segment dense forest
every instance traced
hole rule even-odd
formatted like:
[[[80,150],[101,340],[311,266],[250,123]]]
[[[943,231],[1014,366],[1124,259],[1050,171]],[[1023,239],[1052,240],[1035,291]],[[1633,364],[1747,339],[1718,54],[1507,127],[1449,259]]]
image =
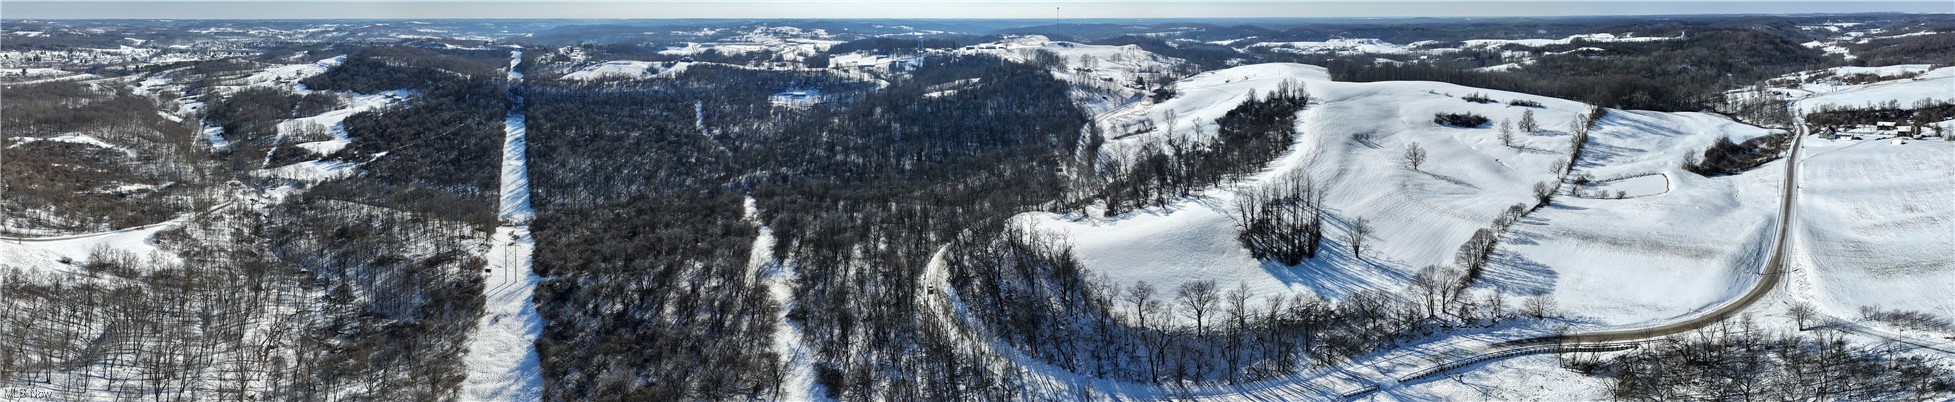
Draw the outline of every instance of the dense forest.
[[[362,180],[332,181],[320,184],[314,196],[361,203],[386,205],[449,219],[487,224],[492,220],[501,145],[505,103],[499,65],[507,62],[507,52],[468,52],[449,54],[426,50],[371,47],[348,55],[345,64],[301,82],[309,88],[367,94],[402,89],[413,91],[405,105],[354,115],[344,121],[344,129],[357,140],[324,159],[367,164]]]
[[[178,259],[103,249],[83,260],[59,261],[90,273],[91,280],[75,281],[8,272],[0,302],[0,330],[15,339],[0,356],[0,380],[33,380],[50,385],[63,400],[95,395],[161,400],[250,399],[439,399],[453,395],[462,379],[460,356],[481,309],[482,248],[492,197],[502,101],[495,65],[417,51],[376,48],[349,56],[349,63],[319,76],[312,93],[231,84],[243,71],[221,65],[172,71],[192,81],[186,91],[204,100],[203,113],[180,122],[159,115],[151,98],[120,92],[103,94],[75,90],[82,84],[54,83],[48,92],[8,90],[7,108],[36,107],[29,99],[91,106],[82,108],[84,120],[32,122],[8,127],[72,130],[129,150],[128,155],[104,155],[93,146],[61,141],[56,157],[84,156],[114,170],[94,170],[88,180],[61,180],[64,185],[100,186],[109,183],[158,183],[156,195],[112,194],[126,202],[197,214],[154,235],[154,244]],[[255,172],[281,160],[265,158],[289,140],[277,122],[341,108],[340,94],[373,88],[418,88],[420,101],[347,119],[347,131],[357,139],[348,152],[388,153],[360,175],[320,185],[268,177]],[[129,216],[84,209],[88,189],[60,199],[68,209],[118,219],[94,230],[149,224],[170,218],[162,210]],[[245,196],[246,186],[289,186],[313,190],[274,200]],[[430,127],[466,127],[438,149],[412,146],[445,140],[421,135]],[[231,147],[215,149],[198,133],[197,121],[229,135]],[[10,153],[6,169],[34,168]],[[7,118],[63,114],[7,112]],[[20,192],[8,191],[8,200],[33,200]],[[51,323],[39,317],[68,317]]]
[[[915,303],[924,286],[918,280],[940,246],[951,239],[996,234],[1007,217],[1059,197],[1059,167],[1074,146],[1086,117],[1069,102],[1065,85],[1041,69],[984,56],[956,56],[938,60],[882,90],[837,101],[771,137],[756,138],[755,144],[770,144],[741,159],[762,174],[749,181],[764,218],[777,236],[776,257],[793,262],[800,275],[790,313],[823,359],[817,363],[817,378],[831,396],[847,399],[1008,399],[1020,390],[984,355],[951,337],[953,326]],[[978,84],[944,97],[922,97],[933,85],[980,77]]]
[[[570,400],[606,399],[627,400],[719,399],[771,396],[782,372],[768,346],[778,305],[768,298],[748,264],[756,230],[745,218],[734,157],[705,127],[715,127],[731,135],[775,128],[769,116],[794,114],[769,104],[768,96],[794,85],[842,87],[836,80],[820,76],[701,66],[672,81],[598,83],[539,83],[527,87],[533,190],[538,216],[533,228],[539,239],[536,260],[537,273],[549,277],[536,291],[538,310],[549,323],[536,345],[542,359],[546,398]]]
[[[1692,30],[1684,39],[1646,42],[1587,42],[1578,40],[1566,45],[1549,46],[1533,51],[1537,61],[1521,72],[1487,72],[1470,70],[1481,65],[1456,65],[1448,63],[1375,63],[1369,59],[1303,59],[1298,61],[1326,63],[1336,81],[1425,80],[1564,98],[1612,108],[1669,111],[1704,111],[1722,103],[1725,90],[1792,72],[1843,63],[1780,35],[1745,29]],[[1593,52],[1573,50],[1592,47],[1602,49],[1600,57]]]

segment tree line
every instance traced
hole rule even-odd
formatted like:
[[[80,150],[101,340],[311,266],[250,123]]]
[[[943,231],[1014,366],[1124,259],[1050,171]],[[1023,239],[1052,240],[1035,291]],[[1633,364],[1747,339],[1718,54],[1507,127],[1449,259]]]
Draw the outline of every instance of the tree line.
[[[1175,115],[1168,115],[1163,138],[1157,142],[1130,149],[1130,153],[1099,158],[1077,171],[1091,173],[1095,179],[1083,183],[1090,197],[1104,203],[1106,215],[1111,216],[1150,206],[1165,205],[1172,200],[1215,185],[1229,178],[1254,172],[1287,150],[1296,135],[1296,114],[1308,104],[1310,96],[1302,83],[1287,81],[1267,94],[1250,93],[1248,99],[1213,122],[1214,140],[1202,145],[1175,130]],[[1097,127],[1089,127],[1087,142],[1089,149],[1096,149],[1105,140]],[[1207,130],[1199,125],[1195,130]]]

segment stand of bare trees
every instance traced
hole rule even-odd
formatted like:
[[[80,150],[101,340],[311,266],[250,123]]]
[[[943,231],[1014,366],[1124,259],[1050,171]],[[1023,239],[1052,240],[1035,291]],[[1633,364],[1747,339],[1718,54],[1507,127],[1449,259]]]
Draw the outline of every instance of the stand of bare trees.
[[[1581,355],[1565,357],[1564,366],[1577,371],[1613,379],[1612,395],[1627,400],[1943,400],[1955,397],[1955,375],[1942,359],[1905,352],[1904,347],[1893,345],[1859,345],[1847,342],[1837,333],[1815,333],[1773,334],[1756,328],[1748,318],[1736,324],[1724,323],[1691,333],[1673,336],[1627,354],[1607,359]]]
[[[1426,315],[1419,307],[1377,291],[1358,292],[1333,303],[1302,295],[1255,297],[1244,285],[1192,280],[1172,289],[1160,289],[1144,281],[1125,286],[1085,274],[1069,247],[1052,235],[1010,226],[994,238],[958,241],[946,258],[957,300],[962,300],[984,336],[993,337],[1027,355],[1074,372],[1097,377],[1167,384],[1202,382],[1242,383],[1289,374],[1305,368],[1336,364],[1463,321]]]
[[[1297,113],[1308,104],[1310,97],[1304,84],[1287,80],[1276,89],[1260,96],[1252,92],[1247,100],[1214,122],[1215,140],[1209,144],[1196,144],[1182,137],[1170,136],[1158,144],[1150,144],[1128,155],[1118,155],[1093,169],[1099,176],[1097,198],[1105,202],[1107,215],[1115,215],[1147,206],[1167,204],[1172,199],[1186,196],[1234,177],[1254,172],[1287,150],[1294,139]]]
[[[1234,200],[1237,213],[1238,239],[1256,258],[1293,266],[1316,256],[1323,237],[1325,191],[1310,179],[1299,175],[1289,175],[1267,184],[1238,192]]]
[[[231,207],[156,236],[157,244],[182,258],[181,262],[158,256],[117,257],[102,251],[84,265],[98,277],[0,272],[0,333],[15,342],[0,343],[0,382],[9,387],[43,390],[59,399],[236,400],[439,399],[451,396],[462,378],[459,362],[463,342],[480,310],[478,273],[484,261],[465,250],[477,243],[457,240],[476,229],[458,222],[413,223],[414,217],[373,208],[295,204],[268,216],[244,207]]]

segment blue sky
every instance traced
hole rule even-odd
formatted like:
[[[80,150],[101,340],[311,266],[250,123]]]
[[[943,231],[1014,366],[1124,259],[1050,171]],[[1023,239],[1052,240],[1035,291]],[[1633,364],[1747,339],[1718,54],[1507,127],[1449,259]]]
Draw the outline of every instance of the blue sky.
[[[827,0],[707,1],[610,0],[567,2],[533,1],[465,1],[459,0],[403,1],[372,0],[350,1],[153,0],[149,1],[85,0],[0,0],[0,18],[436,18],[1055,18],[1124,18],[1238,18],[1431,17],[1832,13],[1882,12],[1955,13],[1955,1],[1625,1],[1518,0],[1514,1],[1247,1],[834,1]]]

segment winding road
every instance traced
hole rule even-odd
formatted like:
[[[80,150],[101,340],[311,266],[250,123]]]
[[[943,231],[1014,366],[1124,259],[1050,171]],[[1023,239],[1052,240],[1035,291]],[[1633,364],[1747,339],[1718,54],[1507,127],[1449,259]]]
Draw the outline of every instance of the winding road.
[[[1681,320],[1647,327],[1598,331],[1528,339],[1512,342],[1516,344],[1559,343],[1594,343],[1642,340],[1692,331],[1735,316],[1777,287],[1785,272],[1786,239],[1790,229],[1791,215],[1796,197],[1797,160],[1806,129],[1801,123],[1785,160],[1786,170],[1782,184],[1780,208],[1777,219],[1777,229],[1770,257],[1764,265],[1759,280],[1744,294],[1715,308]]]
[[[1796,129],[1785,162],[1785,170],[1772,250],[1760,273],[1760,278],[1742,295],[1716,307],[1679,320],[1645,327],[1626,328],[1529,338],[1495,344],[1478,353],[1438,364],[1394,378],[1394,383],[1410,382],[1469,365],[1504,358],[1535,354],[1581,351],[1600,346],[1633,345],[1706,327],[1736,316],[1778,287],[1785,273],[1787,235],[1790,231],[1793,206],[1797,196],[1798,158],[1808,129],[1802,119],[1796,121]],[[1358,399],[1380,390],[1375,384],[1344,393],[1345,400]],[[1519,353],[1524,350],[1536,351],[1532,353]]]
[[[1291,379],[1296,384],[1264,384],[1253,390],[1235,389],[1260,396],[1287,399],[1359,399],[1377,392],[1386,384],[1408,383],[1437,376],[1453,370],[1495,360],[1528,355],[1580,351],[1609,351],[1636,348],[1640,343],[1706,327],[1738,315],[1778,287],[1784,275],[1787,258],[1786,243],[1797,193],[1798,159],[1808,128],[1800,121],[1785,160],[1785,170],[1772,249],[1760,272],[1760,278],[1742,295],[1708,310],[1674,321],[1645,327],[1625,328],[1520,339],[1492,344],[1477,352],[1393,375],[1383,381],[1359,380],[1360,386],[1340,392],[1328,392],[1308,379]],[[1044,364],[1017,353],[1008,346],[995,344],[981,336],[981,330],[960,315],[941,260],[945,250],[941,249],[918,278],[925,290],[918,293],[919,303],[954,327],[951,332],[958,338],[1008,359],[1030,371],[1044,372]]]

